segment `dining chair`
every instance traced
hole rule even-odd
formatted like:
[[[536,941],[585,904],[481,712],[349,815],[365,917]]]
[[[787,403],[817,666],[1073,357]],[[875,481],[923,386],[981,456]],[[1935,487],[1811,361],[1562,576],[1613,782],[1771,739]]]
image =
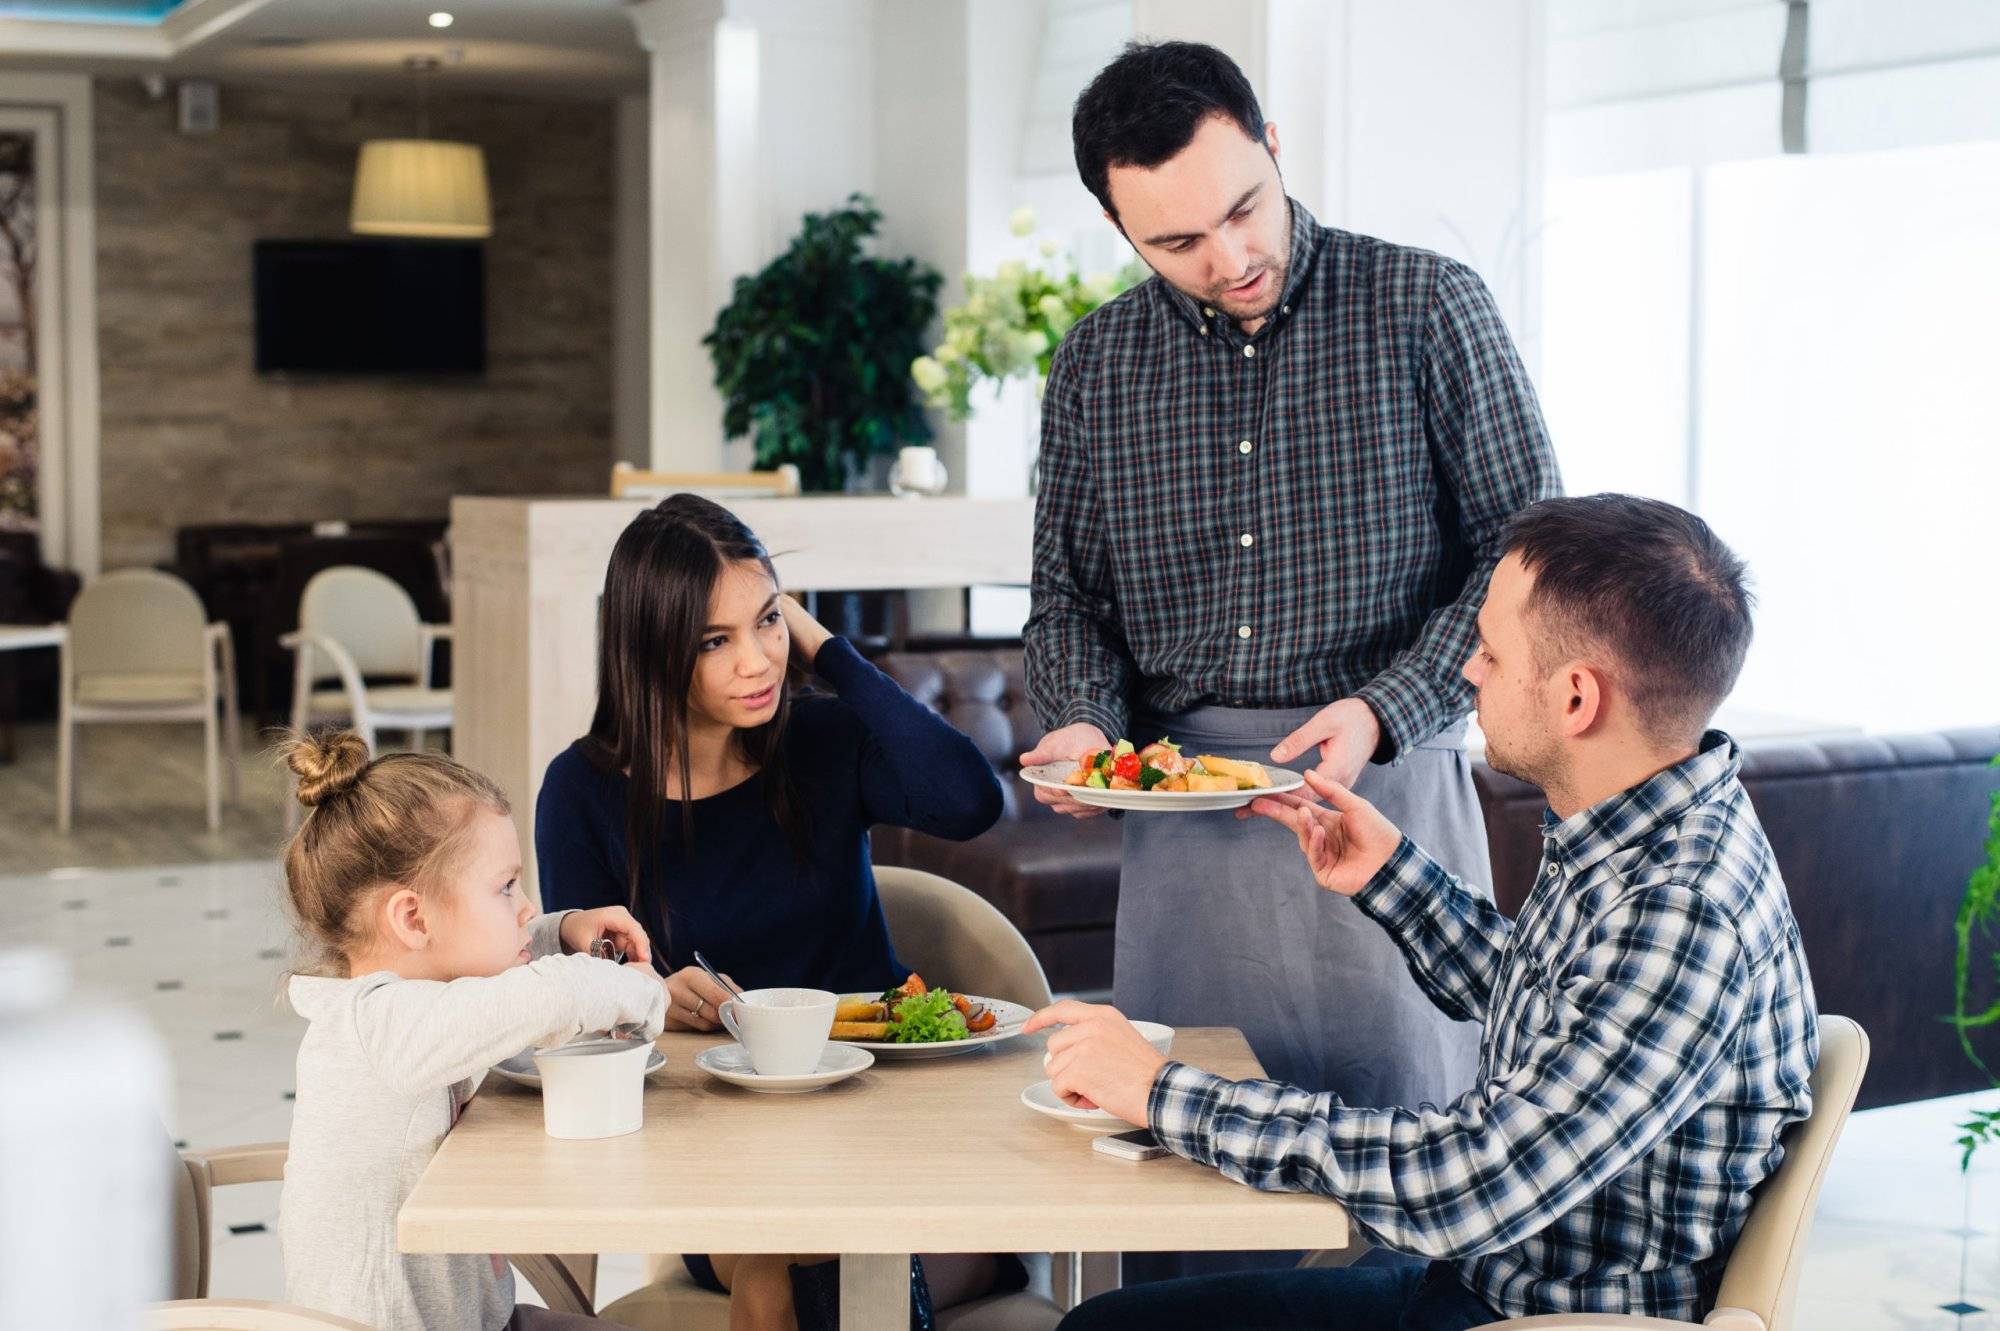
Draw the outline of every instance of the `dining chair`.
[[[382,729],[408,731],[411,748],[422,749],[429,729],[449,730],[453,723],[453,692],[430,686],[435,644],[451,639],[451,626],[421,622],[414,600],[397,582],[375,569],[344,564],[319,571],[306,584],[299,603],[298,629],[278,639],[295,652],[292,725],[298,731],[334,716],[346,716],[374,755],[378,750],[378,734]],[[287,827],[295,825],[298,815],[297,801],[288,801]],[[409,679],[407,684],[367,684],[370,679]],[[330,678],[335,687],[319,687]]]
[[[240,723],[237,710],[233,648],[226,623],[209,623],[200,599],[185,581],[156,569],[127,569],[105,574],[86,585],[72,604],[60,656],[57,785],[58,829],[71,831],[77,794],[76,728],[82,724],[195,721],[203,723],[207,827],[212,832],[220,830],[220,749],[228,747],[228,796],[233,802],[239,795]]]
[[[612,467],[609,495],[614,498],[663,498],[677,492],[696,493],[717,500],[742,497],[794,497],[801,493],[801,474],[794,464],[784,464],[773,470],[732,473],[675,473],[638,469],[628,462],[621,461]]]
[[[874,873],[888,928],[898,956],[927,980],[953,989],[1039,1008],[1053,1001],[1045,974],[1028,941],[1004,915],[978,894],[938,874],[897,866],[875,866]],[[641,1331],[727,1331],[728,1299],[693,1284],[679,1254],[649,1256],[645,1286],[605,1307],[599,1316]],[[990,1296],[935,1313],[938,1331],[1050,1331],[1063,1317],[1060,1307],[1031,1286],[1028,1290]],[[1030,1255],[1030,1271],[1046,1265]]]
[[[289,1147],[283,1141],[199,1151],[179,1151],[170,1166],[172,1205],[169,1301],[147,1306],[140,1322],[145,1331],[318,1331],[323,1328],[370,1331],[363,1323],[282,1303],[208,1298],[212,1265],[212,1195],[216,1187],[282,1181]],[[577,1289],[562,1260],[538,1255],[520,1255],[508,1259],[550,1307],[576,1310]],[[173,1149],[162,1133],[163,1149]]]
[[[201,1300],[168,1301],[142,1307],[138,1323],[139,1331],[373,1331],[365,1323],[292,1305],[258,1300]]]
[[[1781,1167],[1756,1191],[1748,1218],[1725,1265],[1715,1307],[1701,1323],[1621,1314],[1564,1314],[1521,1317],[1488,1324],[1475,1331],[1684,1331],[1696,1325],[1718,1331],[1794,1331],[1797,1292],[1816,1202],[1838,1139],[1852,1108],[1869,1060],[1869,1041],[1859,1024],[1846,1017],[1830,1015],[1819,1018],[1820,1056],[1810,1081],[1814,1105],[1808,1118],[1787,1131]]]

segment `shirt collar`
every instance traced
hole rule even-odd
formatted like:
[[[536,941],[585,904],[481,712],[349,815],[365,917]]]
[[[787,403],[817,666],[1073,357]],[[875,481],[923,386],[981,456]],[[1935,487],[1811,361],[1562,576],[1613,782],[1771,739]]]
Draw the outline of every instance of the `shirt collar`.
[[[1286,196],[1290,214],[1290,265],[1278,307],[1267,320],[1260,333],[1266,332],[1287,316],[1310,275],[1319,254],[1320,227],[1313,215],[1296,200]],[[1156,284],[1172,308],[1194,328],[1227,326],[1234,332],[1234,321],[1213,308],[1203,305],[1163,279],[1157,279]]]
[[[1658,829],[1676,821],[1693,808],[1714,799],[1723,785],[1736,779],[1741,761],[1739,745],[1720,729],[1706,732],[1695,754],[1641,782],[1563,820],[1557,820],[1552,810],[1543,811],[1543,834],[1550,863],[1560,862],[1569,875],[1582,873],[1612,853],[1638,843]]]

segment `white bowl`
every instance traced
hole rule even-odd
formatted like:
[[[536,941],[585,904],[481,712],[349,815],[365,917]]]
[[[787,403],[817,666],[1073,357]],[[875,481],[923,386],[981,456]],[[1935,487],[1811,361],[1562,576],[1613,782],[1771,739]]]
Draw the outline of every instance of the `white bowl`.
[[[652,1041],[643,1039],[622,1040],[595,1039],[535,1052],[534,1061],[542,1082],[545,1130],[549,1136],[564,1139],[592,1139],[619,1136],[638,1131],[643,1123],[643,1088]]]
[[[1132,1021],[1132,1025],[1158,1053],[1164,1056],[1170,1055],[1175,1033],[1174,1028],[1161,1023],[1146,1021]]]

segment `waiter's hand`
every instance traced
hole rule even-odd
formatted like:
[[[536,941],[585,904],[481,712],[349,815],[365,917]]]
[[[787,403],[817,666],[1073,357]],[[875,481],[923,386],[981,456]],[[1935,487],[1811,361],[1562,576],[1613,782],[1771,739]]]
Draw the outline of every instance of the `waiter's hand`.
[[[1089,753],[1111,748],[1112,744],[1096,726],[1081,722],[1059,728],[1044,735],[1033,750],[1020,756],[1020,766],[1025,767],[1062,760],[1074,761]],[[1104,810],[1083,805],[1055,790],[1035,785],[1033,789],[1036,800],[1060,812],[1080,819],[1099,816]]]
[[[1271,752],[1271,760],[1282,765],[1317,748],[1318,760],[1313,769],[1324,779],[1345,787],[1352,786],[1378,747],[1381,736],[1380,724],[1371,707],[1359,698],[1345,698],[1328,705],[1284,739]]]
[[[1324,888],[1343,895],[1355,895],[1386,864],[1401,842],[1402,834],[1389,819],[1346,787],[1326,780],[1315,771],[1305,773],[1306,789],[1332,807],[1323,808],[1298,793],[1260,797],[1250,805],[1249,812],[1281,822],[1293,830],[1316,881]]]

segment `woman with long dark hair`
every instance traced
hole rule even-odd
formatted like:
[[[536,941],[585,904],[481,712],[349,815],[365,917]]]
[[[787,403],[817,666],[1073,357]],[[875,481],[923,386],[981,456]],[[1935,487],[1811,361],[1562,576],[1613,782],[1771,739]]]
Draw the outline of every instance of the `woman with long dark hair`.
[[[724,991],[692,961],[697,948],[744,988],[799,986],[846,992],[882,990],[906,978],[889,936],[870,863],[868,828],[883,822],[967,840],[992,827],[1003,807],[998,780],[978,748],[781,593],[768,552],[740,519],[710,500],[679,493],[634,519],[613,548],[600,609],[599,698],[589,733],[550,763],[537,806],[535,836],[545,909],[625,905],[646,928],[669,993],[668,1029],[714,1031]],[[836,1268],[822,1257],[688,1255],[695,1281],[732,1294],[732,1327],[813,1325],[812,1308],[837,1306]],[[1017,1261],[962,1256],[926,1258],[921,1272],[942,1307],[1019,1276]]]

